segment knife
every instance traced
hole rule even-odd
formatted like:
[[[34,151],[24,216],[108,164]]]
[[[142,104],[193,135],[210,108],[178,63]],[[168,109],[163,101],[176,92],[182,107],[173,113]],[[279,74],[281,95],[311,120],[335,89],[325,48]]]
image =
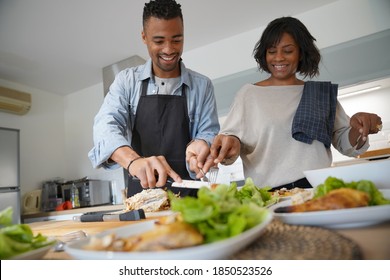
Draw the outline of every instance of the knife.
[[[195,189],[199,189],[202,187],[206,187],[211,188],[211,186],[209,182],[205,182],[192,180],[182,180],[182,182],[181,183],[173,182],[171,186],[173,187],[177,187]]]
[[[202,187],[211,187],[209,182],[205,182],[194,180],[187,180],[183,179],[181,183],[178,183],[174,181],[170,177],[167,181],[167,185],[166,186],[171,187],[187,188],[194,189],[199,189]],[[132,180],[136,181],[140,181],[138,177],[133,176],[132,179]],[[161,188],[165,188],[165,186],[164,187]]]
[[[135,210],[123,212],[115,212],[105,211],[89,212],[85,213],[78,217],[73,217],[82,222],[92,222],[113,221],[134,221],[138,220],[145,219],[145,214],[143,209],[137,209],[139,210]]]

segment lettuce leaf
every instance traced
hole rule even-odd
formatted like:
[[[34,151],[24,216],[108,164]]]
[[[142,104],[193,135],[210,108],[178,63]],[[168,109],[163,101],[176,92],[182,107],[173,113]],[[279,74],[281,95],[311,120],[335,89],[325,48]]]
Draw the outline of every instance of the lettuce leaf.
[[[50,240],[46,237],[40,234],[34,236],[32,231],[30,227],[26,224],[12,224],[12,208],[9,207],[0,212],[0,225],[4,226],[0,229],[0,259],[8,259],[15,256],[28,251],[36,249],[53,244],[57,241],[54,240]]]

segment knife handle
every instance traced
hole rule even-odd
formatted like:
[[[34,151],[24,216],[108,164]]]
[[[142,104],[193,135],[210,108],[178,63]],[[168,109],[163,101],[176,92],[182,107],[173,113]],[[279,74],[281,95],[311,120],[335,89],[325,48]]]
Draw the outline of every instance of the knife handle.
[[[103,218],[103,216],[107,214],[107,211],[100,211],[96,212],[91,212],[85,213],[80,216],[80,221],[83,222],[95,222],[104,221]]]
[[[119,214],[114,213],[107,211],[101,211],[84,213],[84,214],[80,216],[79,220],[82,222],[92,222],[113,221],[133,221],[143,219],[145,219],[145,214],[143,209],[137,209],[139,210],[134,210]]]
[[[139,210],[134,210],[120,214],[119,215],[119,220],[122,221],[132,221],[136,220],[145,219],[146,217],[143,209],[137,209]]]

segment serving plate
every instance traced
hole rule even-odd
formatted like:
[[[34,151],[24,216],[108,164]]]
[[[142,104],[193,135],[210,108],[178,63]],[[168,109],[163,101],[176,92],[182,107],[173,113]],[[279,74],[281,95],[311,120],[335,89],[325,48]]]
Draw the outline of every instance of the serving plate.
[[[190,247],[185,248],[154,252],[125,252],[103,251],[95,251],[82,249],[88,243],[92,237],[70,243],[65,246],[65,251],[75,259],[90,260],[115,259],[116,260],[129,260],[133,259],[140,260],[155,260],[159,259],[172,260],[184,260],[195,259],[199,260],[210,259],[225,259],[242,249],[259,237],[260,237],[273,218],[273,212],[269,210],[266,218],[262,223],[236,236],[217,242]],[[105,231],[95,236],[100,238],[112,233],[120,237],[127,237],[138,234],[155,228],[155,222],[151,220],[149,221],[134,224],[111,230]]]
[[[317,226],[329,228],[349,228],[364,227],[376,224],[390,220],[390,205],[371,206],[354,208],[335,210],[288,213],[279,213],[275,212],[277,208],[292,205],[291,199],[276,204],[269,208],[273,211],[275,219],[278,219],[285,223],[290,224],[298,225]],[[380,190],[386,199],[390,197],[390,190]]]
[[[17,255],[10,259],[13,260],[37,260],[42,259],[45,254],[52,248],[53,248],[54,244],[51,244],[46,246],[33,250]]]
[[[303,172],[305,176],[312,186],[315,188],[319,185],[324,183],[328,177],[335,177],[344,181],[345,182],[357,181],[362,180],[368,180],[373,182],[378,189],[390,189],[390,159],[386,159],[382,160],[378,160],[361,163],[359,163],[343,166],[338,166],[319,169],[313,170],[308,170]]]

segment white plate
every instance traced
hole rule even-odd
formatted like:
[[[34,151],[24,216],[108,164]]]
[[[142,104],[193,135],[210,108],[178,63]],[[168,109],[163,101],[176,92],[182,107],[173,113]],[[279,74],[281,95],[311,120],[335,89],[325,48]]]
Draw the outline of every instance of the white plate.
[[[37,260],[42,259],[45,254],[55,245],[52,244],[44,247],[43,247],[30,251],[17,255],[10,259],[15,260]]]
[[[378,160],[344,166],[338,166],[320,169],[304,171],[304,174],[310,183],[314,188],[321,184],[323,184],[329,176],[338,178],[342,180],[347,183],[352,181],[367,180],[372,181],[378,189],[390,189],[390,159],[386,159],[384,160]]]
[[[383,205],[379,206],[373,206],[336,210],[316,211],[310,212],[288,213],[274,213],[274,217],[288,224],[315,226],[330,228],[347,228],[364,227],[376,224],[390,220],[390,205]],[[273,211],[279,207],[288,206],[292,204],[290,199],[269,207]],[[389,190],[380,190],[387,199],[390,194]]]
[[[90,260],[99,260],[106,259],[127,260],[134,259],[139,260],[143,259],[152,260],[162,259],[171,260],[181,260],[196,259],[200,260],[207,259],[225,259],[242,249],[260,236],[266,228],[273,218],[273,214],[270,210],[265,220],[260,224],[248,230],[237,236],[216,242],[192,247],[156,252],[123,252],[83,250],[83,246],[87,244],[91,237],[70,243],[65,246],[65,251],[75,259]],[[103,232],[95,236],[102,237],[110,233],[114,233],[118,236],[122,237],[126,237],[144,232],[151,229],[155,226],[152,220]]]

